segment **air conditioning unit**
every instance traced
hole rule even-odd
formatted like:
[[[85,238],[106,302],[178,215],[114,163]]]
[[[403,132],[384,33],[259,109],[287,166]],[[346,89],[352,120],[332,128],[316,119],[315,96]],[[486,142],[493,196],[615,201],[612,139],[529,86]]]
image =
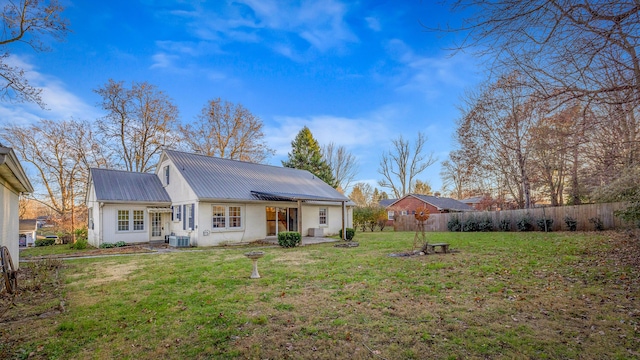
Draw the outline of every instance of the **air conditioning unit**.
[[[169,236],[169,246],[176,247],[190,247],[190,237],[188,236]]]

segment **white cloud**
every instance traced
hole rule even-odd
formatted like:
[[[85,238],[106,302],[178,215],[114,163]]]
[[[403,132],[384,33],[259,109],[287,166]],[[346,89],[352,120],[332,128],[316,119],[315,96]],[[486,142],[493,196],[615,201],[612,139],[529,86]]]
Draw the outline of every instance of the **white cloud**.
[[[270,47],[276,52],[295,60],[302,58],[293,54],[293,52],[305,53],[307,49],[295,49],[290,46],[281,46],[301,38],[313,49],[324,52],[330,49],[340,48],[346,43],[359,41],[357,37],[350,29],[344,18],[348,10],[346,5],[335,0],[323,1],[305,1],[295,4],[273,0],[240,0],[221,9],[212,9],[198,4],[198,11],[188,12],[172,12],[171,14],[182,18],[189,22],[188,26],[196,37],[202,41],[215,43],[219,46],[232,42],[253,43],[263,43]]]
[[[25,70],[25,76],[29,81],[31,85],[42,89],[41,96],[42,100],[46,104],[47,110],[43,110],[35,104],[31,103],[0,103],[0,112],[11,124],[24,124],[31,123],[42,118],[57,120],[58,119],[68,119],[73,118],[91,120],[102,116],[96,107],[88,104],[74,94],[67,90],[66,84],[54,77],[40,72],[26,58],[12,54],[6,61],[8,65],[20,67]]]
[[[367,26],[372,30],[377,32],[381,31],[381,27],[380,22],[377,18],[371,17],[366,17],[365,20],[367,22]]]
[[[475,72],[474,59],[461,53],[453,57],[446,55],[438,57],[428,57],[419,55],[404,42],[394,38],[387,45],[387,51],[393,59],[399,63],[398,73],[394,73],[391,79],[385,76],[381,76],[381,81],[390,81],[394,83],[397,91],[406,92],[422,93],[428,100],[438,99],[444,92],[444,88],[456,88],[463,89],[474,82]]]

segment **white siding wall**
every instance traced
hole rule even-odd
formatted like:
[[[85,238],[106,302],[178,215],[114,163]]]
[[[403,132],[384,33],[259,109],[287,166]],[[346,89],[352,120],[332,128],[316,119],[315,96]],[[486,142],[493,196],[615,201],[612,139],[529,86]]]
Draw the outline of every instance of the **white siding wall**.
[[[16,269],[19,267],[19,207],[18,194],[12,191],[4,184],[0,183],[0,246],[7,246],[11,254],[13,264]]]
[[[172,207],[194,204],[194,230],[183,229],[184,215],[184,209],[181,210],[181,218],[179,222],[177,219],[171,220],[171,215],[169,214],[170,227],[168,234],[172,233],[178,236],[190,236],[191,245],[198,244],[198,236],[197,238],[199,223],[199,207],[196,195],[178,171],[176,171],[175,167],[166,157],[157,167],[156,172],[167,192],[172,200]],[[164,169],[168,164],[169,168],[169,184],[166,184]]]
[[[136,243],[149,242],[149,233],[150,221],[146,205],[112,204],[105,204],[102,208],[102,213],[103,239],[102,243],[115,243],[121,241],[128,243]],[[117,219],[118,210],[126,210],[130,211],[130,226],[129,231],[118,232]],[[131,210],[142,210],[144,213],[144,230],[138,231],[133,231],[133,225],[132,220],[133,214]]]
[[[226,230],[212,229],[212,215],[214,203],[202,202],[197,207],[197,218],[198,228],[191,233],[191,246],[212,246],[260,240],[266,238],[267,229],[266,222],[266,207],[297,208],[297,203],[261,203],[257,204],[225,203],[215,203],[215,205],[234,206],[241,206],[243,215],[242,219],[243,225],[241,229],[235,230]],[[328,208],[328,226],[323,227],[325,235],[337,235],[342,226],[342,206],[330,205],[302,205],[302,218],[303,222],[301,234],[306,237],[309,228],[319,228],[319,208],[324,207]],[[348,213],[347,227],[351,227],[351,212]]]

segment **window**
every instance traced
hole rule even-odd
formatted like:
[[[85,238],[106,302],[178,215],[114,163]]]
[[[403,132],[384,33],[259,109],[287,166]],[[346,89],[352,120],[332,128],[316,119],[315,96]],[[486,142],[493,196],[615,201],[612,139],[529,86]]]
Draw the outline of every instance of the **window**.
[[[164,180],[165,186],[168,185],[169,185],[169,179],[170,181],[169,174],[169,165],[165,166],[163,170],[164,172]]]
[[[225,210],[226,210],[224,206],[220,206],[214,205],[213,208],[212,227],[215,228],[225,228],[225,223],[226,217]]]
[[[394,220],[394,211],[388,211],[388,220]]]
[[[94,228],[93,212],[93,208],[89,208],[88,211],[88,229],[89,229],[93,230]]]
[[[181,219],[181,205],[177,205],[173,207],[173,211],[172,218],[174,222],[179,222]]]
[[[129,231],[129,211],[127,210],[118,210],[118,215],[117,213],[118,221],[118,231]]]
[[[319,211],[319,225],[327,225],[327,208],[320,208]]]
[[[241,212],[241,207],[237,206],[229,206],[229,227],[232,228],[238,228],[242,227]]]
[[[142,210],[133,210],[133,230],[136,231],[143,231],[144,229],[144,211]]]
[[[185,203],[183,212],[184,216],[183,226],[183,230],[193,230],[194,228],[194,208],[195,204],[186,204]]]
[[[226,229],[233,230],[243,229],[243,222],[242,218],[243,214],[243,207],[236,205],[212,205],[212,229],[222,230]]]

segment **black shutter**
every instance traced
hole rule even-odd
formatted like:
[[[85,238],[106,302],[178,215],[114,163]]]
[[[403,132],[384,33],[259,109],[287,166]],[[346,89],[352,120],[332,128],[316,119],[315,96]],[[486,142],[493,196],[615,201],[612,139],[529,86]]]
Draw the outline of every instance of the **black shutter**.
[[[171,206],[171,221],[174,221],[174,208],[175,207]]]
[[[192,231],[194,228],[194,212],[195,204],[191,204],[191,208],[189,222],[189,227]]]

